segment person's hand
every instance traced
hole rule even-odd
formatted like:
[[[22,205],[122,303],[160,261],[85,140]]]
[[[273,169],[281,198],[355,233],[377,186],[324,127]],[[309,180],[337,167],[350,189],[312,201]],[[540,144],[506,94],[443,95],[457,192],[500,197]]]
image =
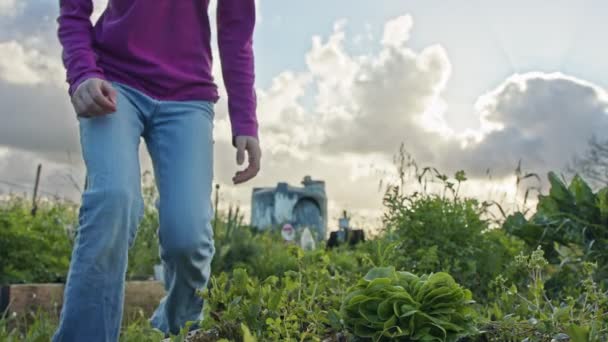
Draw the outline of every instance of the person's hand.
[[[72,96],[71,101],[78,116],[87,117],[99,116],[111,113],[116,111],[116,100],[117,92],[108,81],[97,78],[89,78],[80,84]]]
[[[236,160],[238,165],[243,165],[245,158],[245,151],[247,152],[248,160],[248,165],[246,169],[241,171],[237,171],[232,180],[235,185],[238,184],[243,183],[255,177],[258,173],[260,169],[261,151],[258,139],[250,136],[237,136],[235,139],[235,143],[237,150]]]

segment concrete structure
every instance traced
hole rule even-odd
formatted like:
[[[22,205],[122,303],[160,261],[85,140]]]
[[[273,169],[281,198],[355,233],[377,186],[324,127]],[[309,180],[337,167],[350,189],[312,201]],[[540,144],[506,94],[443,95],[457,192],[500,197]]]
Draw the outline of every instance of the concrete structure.
[[[303,187],[293,187],[284,182],[278,183],[276,187],[264,188],[254,188],[252,192],[251,213],[251,225],[260,229],[266,229],[269,227],[282,225],[288,223],[292,225],[299,234],[304,227],[309,227],[316,240],[325,240],[327,227],[327,200],[324,181],[314,180],[307,176],[302,181]]]

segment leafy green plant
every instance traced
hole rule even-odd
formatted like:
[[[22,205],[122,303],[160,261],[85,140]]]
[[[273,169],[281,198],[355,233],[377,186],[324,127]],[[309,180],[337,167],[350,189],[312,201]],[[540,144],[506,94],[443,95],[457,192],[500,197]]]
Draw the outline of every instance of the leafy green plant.
[[[212,273],[228,272],[237,268],[245,268],[250,275],[263,279],[273,275],[279,276],[288,271],[294,271],[298,269],[298,261],[294,254],[290,252],[283,242],[278,230],[260,232],[248,226],[242,224],[242,219],[238,207],[234,209],[230,208],[226,217],[218,216],[215,226],[215,241],[216,253],[212,262]]]
[[[123,328],[121,332],[120,341],[123,342],[156,342],[162,340],[165,335],[161,332],[152,328],[142,310],[138,310],[134,316],[135,317],[129,317],[128,321],[123,322]]]
[[[608,341],[608,294],[599,289],[592,276],[594,272],[595,265],[588,263],[584,263],[580,278],[577,296],[564,296],[558,299],[551,299],[547,296],[545,286],[547,272],[551,272],[548,262],[544,257],[544,251],[539,248],[529,256],[522,254],[516,258],[514,265],[528,274],[527,282],[522,286],[518,286],[503,276],[499,276],[489,285],[495,293],[495,300],[483,310],[488,316],[489,321],[486,325],[486,337],[492,341],[549,341],[553,339],[558,340],[565,338],[573,342],[594,341]]]
[[[533,249],[540,245],[544,251],[547,259],[551,264],[560,265],[565,271],[567,266],[574,266],[570,270],[578,273],[580,263],[586,261],[598,263],[596,279],[608,279],[608,186],[594,193],[584,180],[577,174],[567,186],[554,172],[549,172],[548,177],[551,187],[548,195],[540,195],[536,210],[533,216],[528,219],[520,211],[508,217],[504,223],[504,229],[509,233],[522,239],[525,243]],[[561,274],[561,283],[566,282],[567,275]],[[576,280],[576,275],[571,273],[570,278]]]
[[[422,192],[404,194],[399,187],[389,187],[384,199],[385,208],[384,221],[386,229],[386,238],[397,243],[393,257],[389,258],[394,266],[400,269],[407,269],[417,273],[426,273],[442,271],[450,273],[457,281],[473,291],[478,299],[484,300],[486,296],[486,285],[503,270],[504,262],[512,258],[521,245],[513,238],[504,237],[500,230],[491,230],[486,216],[490,204],[471,198],[463,198],[458,195],[459,185],[467,179],[464,173],[459,171],[453,180],[433,169],[424,169],[433,171],[446,190],[442,194]],[[424,174],[420,174],[418,178],[422,183]]]
[[[45,311],[39,308],[37,311],[28,313],[24,315],[0,315],[0,341],[7,342],[46,342],[50,341],[57,328],[59,316]],[[157,342],[163,339],[164,334],[152,328],[144,314],[140,309],[135,316],[129,317],[125,317],[120,337],[120,342]]]
[[[211,287],[201,293],[206,302],[204,316],[203,327],[207,329],[215,328],[219,330],[221,337],[239,340],[243,337],[240,327],[242,323],[249,327],[253,336],[263,341],[320,341],[324,337],[339,334],[342,330],[338,309],[347,288],[355,279],[347,273],[341,273],[341,269],[329,267],[331,259],[325,251],[319,250],[305,253],[298,246],[288,245],[283,247],[293,254],[297,261],[297,271],[287,271],[279,276],[270,276],[263,280],[248,274],[247,269],[237,268],[230,274],[224,272],[211,278]]]
[[[36,216],[31,216],[31,204],[26,198],[14,196],[0,204],[0,284],[25,283],[64,282],[67,276],[78,218],[78,204],[57,200],[40,200]],[[129,252],[128,279],[146,279],[153,275],[153,266],[160,262],[158,247],[158,215],[153,203],[156,195],[154,185],[144,186],[145,212],[133,245]]]
[[[241,324],[241,328],[243,337],[242,341],[245,342],[257,342],[257,340],[251,333],[249,329],[245,324]],[[217,341],[219,342],[231,342],[227,339],[223,338],[219,340]]]
[[[31,215],[31,203],[22,197],[13,197],[0,204],[0,284],[32,282],[57,282],[65,280],[69,264],[72,241],[69,231],[73,228],[77,213],[77,207],[71,203],[59,201],[40,202],[36,216]]]
[[[371,338],[376,341],[456,341],[462,337],[475,335],[475,314],[471,306],[473,302],[471,292],[458,285],[449,274],[441,272],[419,277],[411,273],[402,271],[397,272],[394,267],[372,268],[364,278],[357,283],[345,298],[341,307],[341,313],[347,327],[357,336]]]
[[[143,186],[144,214],[137,230],[136,236],[133,245],[129,250],[127,277],[130,280],[145,280],[151,277],[154,273],[154,265],[160,264],[158,228],[159,223],[158,212],[155,206],[155,201],[158,195],[156,188],[149,178],[148,170],[144,175]]]
[[[29,312],[25,315],[17,315],[7,316],[6,313],[0,317],[0,341],[13,342],[21,341],[28,342],[45,342],[50,341],[55,331],[57,324],[57,317],[39,308],[38,310]]]

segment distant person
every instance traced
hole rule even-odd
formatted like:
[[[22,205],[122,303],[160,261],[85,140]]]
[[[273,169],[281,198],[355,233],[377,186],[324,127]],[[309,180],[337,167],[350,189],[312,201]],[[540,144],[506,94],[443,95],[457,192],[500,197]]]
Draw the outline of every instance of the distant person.
[[[128,247],[132,245],[144,210],[140,186],[139,143],[142,136],[151,157],[160,198],[155,204],[159,212],[160,257],[163,263],[166,294],[150,319],[151,326],[165,333],[178,333],[185,323],[202,319],[202,299],[196,295],[196,290],[206,288],[210,274],[210,264],[215,252],[211,221],[213,214],[211,199],[213,171],[213,137],[214,105],[218,99],[218,90],[212,75],[211,29],[208,14],[209,0],[184,1],[176,0],[111,0],[94,26],[90,19],[93,9],[93,0],[60,0],[60,13],[58,17],[58,37],[63,49],[62,59],[67,72],[69,92],[79,126],[80,141],[87,179],[79,214],[79,224],[66,285],[59,326],[52,341],[118,341],[122,318]],[[255,23],[255,0],[218,0],[217,17],[219,55],[228,97],[229,116],[232,129],[231,141],[236,150],[236,162],[242,166],[247,152],[248,166],[234,175],[233,182],[238,185],[255,177],[259,170],[261,154],[258,139],[252,39]]]

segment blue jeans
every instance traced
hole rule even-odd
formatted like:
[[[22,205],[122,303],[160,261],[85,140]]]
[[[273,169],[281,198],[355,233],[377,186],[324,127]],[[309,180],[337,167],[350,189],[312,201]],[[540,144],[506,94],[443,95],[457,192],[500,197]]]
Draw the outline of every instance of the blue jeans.
[[[59,326],[53,338],[53,342],[90,341],[118,341],[121,326],[128,252],[136,237],[137,228],[144,213],[144,205],[141,193],[141,178],[138,152],[140,137],[144,139],[152,160],[159,197],[155,204],[159,214],[159,254],[163,264],[166,295],[161,301],[149,321],[152,326],[164,332],[178,333],[185,323],[202,319],[203,299],[196,295],[196,290],[206,288],[210,274],[210,264],[215,252],[211,223],[213,208],[211,203],[213,168],[213,103],[205,101],[162,101],[154,99],[131,87],[112,81],[118,93],[116,113],[94,117],[78,117],[82,153],[86,168],[87,186],[83,194],[79,215],[79,223],[66,284]]]

